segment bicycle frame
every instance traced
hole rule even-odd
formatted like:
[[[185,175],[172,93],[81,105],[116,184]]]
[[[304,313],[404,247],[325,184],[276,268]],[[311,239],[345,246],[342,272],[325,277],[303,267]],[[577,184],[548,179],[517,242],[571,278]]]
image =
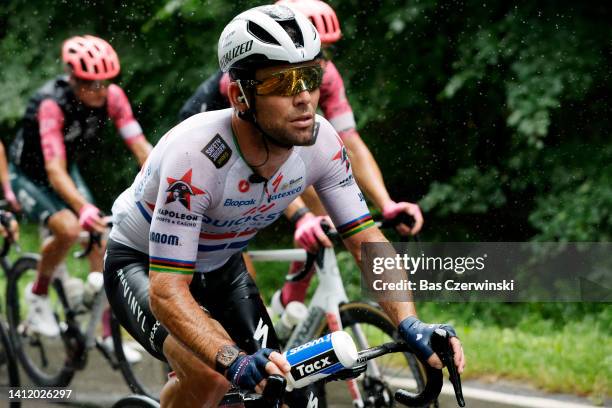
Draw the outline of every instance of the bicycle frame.
[[[97,295],[90,310],[84,313],[89,314],[89,319],[85,327],[85,331],[82,330],[82,326],[76,318],[80,313],[74,310],[68,303],[64,293],[61,294],[60,299],[66,312],[66,318],[68,327],[62,328],[70,331],[78,338],[83,340],[85,347],[83,353],[97,346],[114,368],[115,363],[112,359],[111,355],[104,348],[98,344],[95,332],[98,325],[101,321],[105,306],[105,295],[104,291],[100,291]],[[82,365],[78,364],[78,368],[84,368],[84,359],[82,354],[76,354],[76,361],[83,360]]]
[[[290,337],[286,344],[287,349],[291,348],[312,340],[312,336],[316,335],[321,326],[321,322],[326,319],[331,330],[341,330],[338,304],[349,302],[339,271],[334,248],[325,248],[322,256],[315,264],[317,275],[319,279],[319,283],[309,304],[307,317],[294,328]],[[288,249],[286,250],[257,250],[248,252],[253,261],[305,261],[307,255],[304,249]]]
[[[105,300],[106,296],[103,289],[98,292],[89,310],[82,312],[74,309],[69,303],[64,292],[63,280],[70,276],[67,267],[65,259],[55,270],[53,278],[58,281],[61,293],[60,300],[65,311],[68,327],[62,327],[62,332],[71,337],[77,338],[84,344],[84,348],[78,350],[74,355],[73,363],[75,369],[83,369],[86,364],[87,352],[96,347],[111,365],[113,369],[117,367],[117,364],[111,353],[97,341],[96,333],[96,329],[102,320],[103,315],[106,304]],[[85,258],[91,251],[95,242],[90,233],[85,231],[81,231],[77,242],[85,247],[84,251],[80,251],[73,254],[74,258]],[[39,234],[42,239],[50,235],[50,231],[46,227],[41,225],[39,229]],[[89,314],[89,319],[86,325],[79,323],[76,317],[83,314]]]
[[[319,279],[319,283],[309,304],[307,317],[294,328],[286,344],[285,350],[296,347],[309,341],[319,334],[323,321],[326,321],[330,331],[342,330],[339,305],[349,301],[340,275],[334,247],[323,249],[321,256],[316,260],[315,265],[316,272]],[[270,250],[248,251],[253,261],[305,261],[307,256],[306,250],[300,249],[290,249],[288,250]],[[346,381],[352,398],[354,406],[361,406],[362,399],[356,381],[352,379]],[[361,346],[367,345],[366,337],[360,329],[359,325],[355,325],[354,333]],[[379,376],[380,372],[374,361],[368,361],[368,367],[375,376]]]

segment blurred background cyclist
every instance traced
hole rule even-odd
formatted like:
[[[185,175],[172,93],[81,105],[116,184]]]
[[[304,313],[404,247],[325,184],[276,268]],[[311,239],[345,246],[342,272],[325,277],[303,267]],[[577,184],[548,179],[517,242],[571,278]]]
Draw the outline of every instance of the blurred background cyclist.
[[[26,287],[25,299],[29,304],[28,320],[32,329],[46,336],[58,336],[60,330],[54,317],[47,296],[49,285],[55,270],[64,260],[70,248],[77,240],[81,229],[104,233],[106,226],[89,190],[78,170],[79,163],[101,157],[102,130],[110,118],[125,143],[140,165],[144,163],[151,148],[134,116],[127,96],[119,86],[109,82],[120,73],[120,63],[116,52],[108,42],[95,36],[73,36],[63,43],[61,56],[66,73],[49,81],[36,91],[29,101],[17,136],[11,146],[11,183],[24,212],[32,220],[43,223],[52,234],[43,241],[37,279]],[[96,248],[89,257],[90,271],[102,271],[103,248]],[[107,310],[104,321],[104,336],[108,344],[112,344],[110,337],[109,314]],[[140,357],[136,351],[126,350],[132,360]]]

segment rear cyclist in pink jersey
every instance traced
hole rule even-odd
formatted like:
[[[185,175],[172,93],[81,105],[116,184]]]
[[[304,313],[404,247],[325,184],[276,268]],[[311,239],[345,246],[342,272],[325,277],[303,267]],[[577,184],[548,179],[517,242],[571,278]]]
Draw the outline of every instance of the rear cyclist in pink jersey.
[[[78,169],[78,164],[99,158],[101,151],[102,130],[109,120],[113,122],[120,136],[139,164],[143,164],[152,148],[146,139],[140,126],[134,117],[127,96],[119,86],[110,82],[120,71],[119,59],[111,45],[97,37],[87,35],[70,38],[63,43],[62,58],[67,73],[47,82],[30,98],[17,136],[11,146],[11,184],[23,210],[32,220],[45,224],[52,234],[43,243],[36,281],[26,288],[26,299],[30,305],[28,317],[30,328],[46,336],[58,336],[60,329],[54,317],[47,297],[48,287],[54,272],[65,258],[70,248],[78,238],[81,229],[103,233],[107,227]],[[91,271],[102,271],[102,249],[93,252],[89,259]],[[111,334],[107,324],[104,335]]]
[[[322,63],[324,73],[320,91],[319,105],[325,117],[335,129],[347,149],[342,150],[349,156],[356,181],[365,194],[381,212],[385,219],[391,219],[404,212],[412,216],[416,222],[413,227],[401,223],[397,228],[402,235],[413,235],[419,232],[423,224],[423,219],[419,206],[413,203],[393,201],[385,186],[381,171],[368,147],[361,138],[357,130],[353,112],[346,95],[343,80],[336,67],[330,59],[326,58]],[[312,252],[316,251],[319,245],[332,246],[321,229],[320,220],[327,215],[313,189],[309,188],[287,208],[285,215],[296,225],[295,240],[302,247]],[[180,121],[201,112],[226,108],[230,106],[227,95],[229,76],[219,71],[200,85],[194,94],[184,105],[179,114]],[[337,16],[329,5],[319,0],[280,0],[276,4],[287,6],[307,16],[319,32],[323,48],[337,42],[342,36]],[[287,282],[273,300],[273,306],[276,312],[280,312],[283,306],[294,300],[303,301],[313,272],[306,279],[293,283]],[[302,263],[292,263],[291,273],[301,269]]]

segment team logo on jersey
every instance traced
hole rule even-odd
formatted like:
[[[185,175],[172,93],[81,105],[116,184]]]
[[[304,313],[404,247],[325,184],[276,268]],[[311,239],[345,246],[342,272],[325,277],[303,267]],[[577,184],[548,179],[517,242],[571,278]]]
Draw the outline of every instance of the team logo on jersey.
[[[179,179],[174,179],[168,176],[166,181],[170,184],[166,192],[168,193],[166,201],[166,204],[177,201],[181,203],[186,209],[190,211],[190,197],[197,195],[204,194],[206,192],[196,187],[191,184],[192,173],[192,169],[190,169]]]
[[[352,186],[354,183],[354,178],[352,174],[349,174],[347,177],[339,182],[338,185],[343,188],[345,187]]]
[[[149,238],[150,242],[163,244],[173,246],[178,246],[180,245],[178,236],[174,235],[150,231],[150,236]]]
[[[242,193],[249,191],[250,187],[250,186],[249,182],[245,179],[243,179],[239,181],[238,186],[238,190]]]
[[[249,205],[255,205],[255,199],[245,200],[236,200],[231,198],[227,198],[224,203],[224,206],[228,207],[237,207]]]
[[[212,161],[216,168],[221,168],[227,163],[231,156],[232,152],[231,148],[227,144],[219,134],[216,134],[214,138],[203,148],[201,152]]]
[[[282,190],[284,190],[294,185],[294,184],[303,180],[303,176],[297,177],[299,178],[288,180],[290,181],[285,183],[279,188]]]
[[[342,143],[340,150],[334,155],[332,159],[333,161],[338,160],[340,160],[340,164],[345,166],[346,173],[347,172],[348,172],[350,168],[350,162],[348,158],[348,154],[345,146]]]

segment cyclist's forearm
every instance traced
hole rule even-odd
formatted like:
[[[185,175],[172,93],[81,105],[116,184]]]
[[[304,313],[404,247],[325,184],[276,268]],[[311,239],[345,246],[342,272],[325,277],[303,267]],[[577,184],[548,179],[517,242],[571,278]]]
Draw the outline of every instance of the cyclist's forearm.
[[[387,302],[379,301],[379,304],[385,312],[391,319],[396,326],[401,322],[408,317],[413,316],[417,316],[416,310],[415,306],[413,302]]]
[[[72,209],[78,213],[81,208],[87,203],[87,200],[82,196],[71,177],[65,169],[60,168],[60,166],[47,166],[47,172],[50,184],[58,194]]]
[[[382,209],[385,204],[391,199],[385,186],[383,177],[379,167],[376,161],[368,148],[359,136],[355,135],[345,140],[345,142],[352,165],[353,173],[358,184],[365,194],[374,204],[377,208]]]
[[[150,302],[152,312],[171,335],[205,363],[214,368],[217,352],[222,346],[235,343],[219,323],[202,310],[189,291],[189,285],[183,280],[177,282],[173,277],[166,273],[159,273],[151,271]]]
[[[395,258],[397,253],[377,227],[371,227],[360,232],[344,240],[346,246],[353,256],[361,269],[362,279],[366,282],[372,281],[373,274],[373,270],[364,269],[362,261],[362,243],[386,243],[390,245],[378,245],[376,248],[377,252],[376,256],[391,258]],[[414,303],[410,301],[403,302],[379,301],[380,305],[387,314],[396,325],[409,316],[416,316],[416,309]],[[376,279],[383,278],[392,281],[396,281],[407,278],[404,270],[388,270],[382,275],[377,275]]]
[[[301,210],[306,208],[306,206],[302,198],[298,196],[294,201],[290,203],[284,212],[285,216],[290,220],[299,211],[304,211],[306,210]]]
[[[7,161],[4,145],[0,142],[0,184],[4,185],[9,182],[8,164]]]
[[[132,153],[138,161],[140,168],[144,164],[148,156],[152,149],[151,145],[143,135],[142,135],[133,142],[128,145]]]

